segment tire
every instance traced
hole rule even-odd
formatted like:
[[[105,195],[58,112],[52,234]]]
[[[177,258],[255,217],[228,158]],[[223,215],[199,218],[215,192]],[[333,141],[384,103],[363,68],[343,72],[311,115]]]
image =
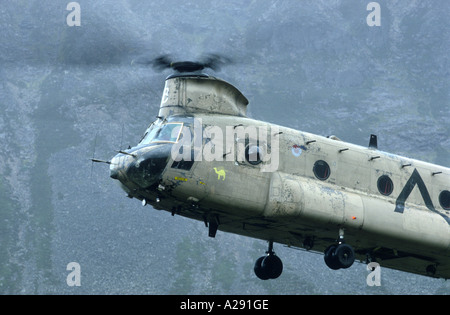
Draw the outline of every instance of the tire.
[[[283,269],[283,264],[281,260],[278,256],[272,254],[267,256],[263,259],[263,260],[261,265],[264,270],[270,279],[275,279],[279,277],[282,273]]]
[[[267,280],[270,278],[266,270],[262,267],[262,263],[266,256],[262,256],[256,260],[254,267],[254,272],[257,277],[262,280]]]
[[[349,245],[343,243],[343,244],[338,245],[336,249],[334,254],[334,258],[339,266],[344,269],[349,268],[354,263],[355,259],[355,254],[353,248]]]
[[[340,265],[335,257],[335,252],[338,246],[339,245],[334,245],[331,245],[325,250],[324,255],[324,260],[326,264],[329,268],[333,270],[337,270],[341,268]]]

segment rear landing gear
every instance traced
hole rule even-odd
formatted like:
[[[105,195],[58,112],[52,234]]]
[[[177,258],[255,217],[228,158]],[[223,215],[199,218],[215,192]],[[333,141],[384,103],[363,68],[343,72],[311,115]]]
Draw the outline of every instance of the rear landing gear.
[[[343,243],[339,244],[334,244],[330,246],[325,250],[324,261],[328,267],[334,270],[341,269],[345,269],[351,267],[355,260],[355,256],[353,248],[350,245]]]
[[[283,265],[281,260],[273,251],[273,243],[271,240],[269,243],[269,248],[266,254],[268,255],[258,258],[255,263],[254,270],[255,274],[259,279],[263,280],[274,279],[278,278],[281,274],[283,269]]]
[[[355,260],[355,254],[353,248],[349,245],[344,243],[343,231],[341,229],[338,243],[330,245],[324,252],[324,260],[327,266],[333,270],[350,268],[348,267],[352,266]]]

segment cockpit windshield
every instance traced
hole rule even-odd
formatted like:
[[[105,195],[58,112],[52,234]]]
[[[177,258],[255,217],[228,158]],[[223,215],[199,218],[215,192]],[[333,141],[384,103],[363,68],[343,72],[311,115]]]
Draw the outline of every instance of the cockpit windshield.
[[[164,124],[152,124],[148,129],[146,133],[140,143],[142,145],[153,143],[175,143],[179,140],[183,125],[183,123],[166,123]]]

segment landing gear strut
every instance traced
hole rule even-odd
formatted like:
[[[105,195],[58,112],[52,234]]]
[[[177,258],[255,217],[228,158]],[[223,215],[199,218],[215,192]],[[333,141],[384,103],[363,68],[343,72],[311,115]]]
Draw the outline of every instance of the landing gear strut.
[[[332,244],[325,250],[324,255],[324,259],[327,266],[333,270],[349,268],[354,263],[355,259],[355,254],[353,248],[349,245],[344,243],[343,230],[340,230],[340,234],[339,239],[337,244]]]
[[[283,265],[281,259],[277,256],[275,254],[273,250],[273,241],[269,241],[269,247],[266,253],[268,255],[260,257],[255,263],[254,270],[257,277],[262,280],[274,279],[278,278],[281,274],[283,269]]]

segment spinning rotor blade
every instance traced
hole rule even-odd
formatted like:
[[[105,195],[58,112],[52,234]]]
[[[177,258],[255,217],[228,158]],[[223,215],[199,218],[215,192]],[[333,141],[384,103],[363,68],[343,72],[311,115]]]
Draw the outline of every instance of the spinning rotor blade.
[[[181,73],[188,72],[193,72],[200,71],[206,68],[209,68],[215,71],[220,71],[222,66],[232,64],[232,60],[230,58],[217,54],[210,53],[205,55],[198,61],[174,61],[170,55],[163,55],[150,60],[144,57],[140,57],[132,61],[132,63],[147,65],[151,65],[156,71],[161,71],[169,68]]]

